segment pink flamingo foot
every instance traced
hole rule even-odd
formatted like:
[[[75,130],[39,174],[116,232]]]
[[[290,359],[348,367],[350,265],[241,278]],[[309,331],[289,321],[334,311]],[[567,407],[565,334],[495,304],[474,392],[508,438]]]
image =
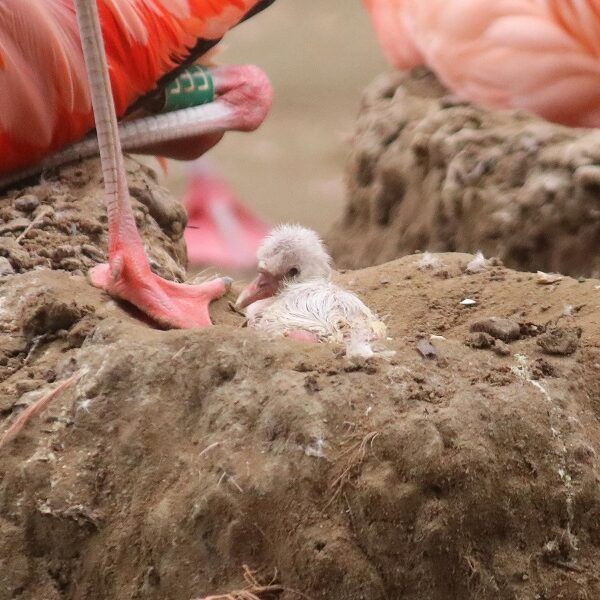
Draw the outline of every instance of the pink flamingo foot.
[[[153,273],[148,265],[147,261],[137,261],[121,252],[110,264],[106,263],[97,266],[90,270],[89,275],[92,284],[104,290],[112,296],[127,301],[135,306],[162,326],[186,329],[207,327],[212,324],[209,313],[210,302],[221,297],[230,289],[232,279],[228,278],[219,278],[195,285],[182,284],[166,280]]]

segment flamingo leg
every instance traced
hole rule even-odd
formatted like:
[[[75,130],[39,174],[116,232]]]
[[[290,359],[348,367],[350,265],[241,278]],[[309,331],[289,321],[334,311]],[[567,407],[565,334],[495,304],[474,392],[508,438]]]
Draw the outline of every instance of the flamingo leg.
[[[200,285],[190,286],[165,280],[152,273],[136,224],[130,200],[113,99],[96,0],[75,0],[80,32],[90,87],[103,173],[107,207],[109,235],[109,262],[91,269],[90,276],[92,284],[105,290],[112,295],[130,302],[163,326],[183,328],[204,327],[211,324],[208,308],[209,303],[226,292],[230,284],[229,279],[217,279]]]

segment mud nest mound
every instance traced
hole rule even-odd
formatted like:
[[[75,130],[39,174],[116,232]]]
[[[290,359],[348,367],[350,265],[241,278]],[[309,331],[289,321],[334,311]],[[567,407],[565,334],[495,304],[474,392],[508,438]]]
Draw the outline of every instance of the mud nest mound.
[[[241,328],[242,318],[228,309],[226,298],[212,305],[215,328],[193,331],[159,331],[88,284],[82,273],[89,258],[85,244],[103,254],[105,234],[98,193],[70,182],[74,170],[53,183],[74,199],[62,210],[63,196],[48,195],[43,185],[26,191],[63,220],[33,227],[39,232],[25,244],[15,241],[22,231],[9,231],[4,239],[12,271],[0,280],[0,432],[26,407],[75,373],[80,377],[0,452],[0,599],[43,600],[185,600],[252,587],[234,598],[325,598],[329,600],[438,599],[580,599],[600,597],[600,281],[563,278],[541,286],[537,277],[487,263],[473,268],[472,256],[460,254],[415,256],[337,277],[387,320],[393,354],[351,363],[340,347],[271,339]],[[174,233],[141,204],[137,207],[150,250],[184,269]],[[41,253],[32,241],[46,235],[67,236],[78,249],[67,266]],[[132,165],[132,185],[163,194],[145,173]],[[17,217],[19,194],[0,200],[2,213]],[[176,203],[164,195],[164,210],[179,215]],[[83,234],[81,206],[95,231]],[[96,162],[82,170],[96,178]]]
[[[344,216],[329,236],[334,255],[340,265],[355,268],[381,263],[420,250],[482,252],[499,257],[511,268],[562,272],[575,276],[600,274],[600,131],[571,129],[551,124],[523,112],[489,111],[452,98],[429,71],[417,70],[409,74],[395,73],[379,77],[366,91],[356,129],[347,173],[348,201]]]

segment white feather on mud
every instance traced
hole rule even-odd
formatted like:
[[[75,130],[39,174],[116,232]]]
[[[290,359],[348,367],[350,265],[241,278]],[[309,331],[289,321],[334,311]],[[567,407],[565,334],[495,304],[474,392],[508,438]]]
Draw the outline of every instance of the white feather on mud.
[[[441,260],[435,255],[429,252],[425,252],[419,262],[418,267],[419,270],[432,270],[437,269],[443,266]]]
[[[470,274],[475,274],[480,273],[488,269],[488,261],[485,257],[481,251],[478,251],[475,256],[466,266],[465,271]]]

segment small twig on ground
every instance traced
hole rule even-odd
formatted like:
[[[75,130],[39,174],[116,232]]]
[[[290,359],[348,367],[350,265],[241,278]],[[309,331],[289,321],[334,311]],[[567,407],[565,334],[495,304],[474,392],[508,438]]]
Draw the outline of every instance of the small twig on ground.
[[[350,518],[350,521],[353,525],[354,520],[354,516],[348,497],[346,493],[344,491],[343,496],[343,497],[346,503],[348,514]]]
[[[46,216],[50,215],[50,210],[42,210],[16,239],[16,243],[20,244],[20,243],[37,224]]]
[[[45,395],[23,411],[15,421],[6,431],[0,439],[0,448],[16,437],[30,419],[41,412],[57,397],[77,381],[80,377],[81,373],[77,372],[63,382],[52,391]]]
[[[184,346],[179,349],[171,358],[171,360],[175,360],[177,358],[182,355],[186,348],[185,344]]]
[[[231,311],[245,318],[246,318],[246,316],[244,312],[237,308],[233,302],[229,301],[228,302],[228,306],[230,310]]]
[[[243,493],[243,489],[241,487],[236,481],[233,476],[229,475],[228,476],[228,481],[241,493]]]
[[[28,364],[32,356],[46,336],[46,334],[42,334],[34,338],[31,346],[23,362],[24,366]]]
[[[244,578],[247,584],[246,588],[242,590],[237,590],[226,594],[209,596],[198,600],[261,600],[265,597],[273,596],[277,596],[287,590],[282,586],[274,583],[276,576],[268,585],[261,585],[255,577],[256,571],[251,571],[247,565],[243,565],[244,573]]]
[[[213,449],[222,444],[218,441],[211,444],[199,453],[197,457],[199,458],[206,454]]]
[[[350,453],[350,455],[346,464],[339,476],[335,479],[331,486],[334,491],[331,497],[325,506],[325,509],[330,506],[341,493],[350,478],[352,471],[361,465],[365,458],[368,445],[373,450],[372,444],[374,440],[379,434],[379,432],[371,432],[364,436],[362,440],[353,446],[345,450],[338,459]]]
[[[241,493],[243,493],[243,490],[239,484],[235,481],[234,477],[227,472],[228,471],[223,470],[223,472],[220,477],[217,483],[218,487],[224,480],[232,485]]]

